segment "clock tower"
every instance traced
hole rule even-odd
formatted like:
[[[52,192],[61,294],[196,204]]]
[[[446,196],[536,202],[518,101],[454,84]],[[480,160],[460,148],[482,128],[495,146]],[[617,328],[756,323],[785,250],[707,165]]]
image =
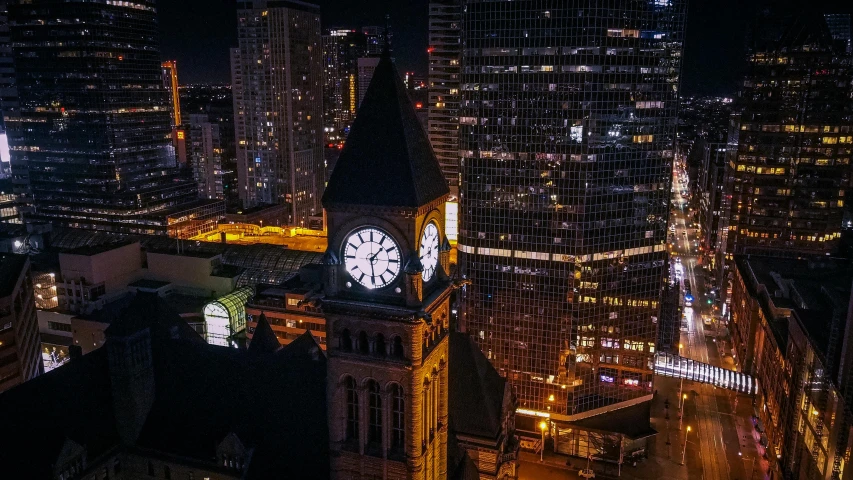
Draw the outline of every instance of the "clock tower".
[[[386,53],[379,63],[322,200],[327,215],[328,249],[324,257],[324,310],[327,320],[328,344],[328,397],[332,479],[443,479],[447,477],[449,299],[452,287],[448,272],[449,247],[444,233],[445,203],[449,189],[396,68]]]

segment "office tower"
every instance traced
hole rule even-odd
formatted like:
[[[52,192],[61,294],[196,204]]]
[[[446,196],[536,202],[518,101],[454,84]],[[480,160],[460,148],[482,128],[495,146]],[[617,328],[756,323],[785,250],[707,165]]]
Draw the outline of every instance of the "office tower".
[[[717,249],[722,241],[724,225],[722,211],[724,203],[727,143],[701,141],[696,143],[694,148],[701,148],[702,156],[702,163],[697,180],[699,196],[698,221],[701,232],[701,248],[700,253],[703,259],[703,264],[708,265],[715,279],[716,285],[720,285],[720,273],[725,263],[724,255],[717,254],[725,249]]]
[[[172,140],[178,164],[182,169],[188,167],[188,158],[186,140],[186,131],[182,123],[180,96],[178,79],[177,64],[176,60],[168,60],[161,63],[163,85],[165,90],[169,96],[171,108],[170,110],[172,130]]]
[[[648,401],[652,396],[652,369],[659,302],[668,268],[666,240],[685,3],[679,0],[594,2],[466,0],[462,15],[463,48],[460,111],[460,195],[459,266],[461,275],[471,282],[462,295],[461,326],[475,339],[496,367],[514,384],[522,409],[548,413],[555,422],[575,421],[629,405],[647,409],[635,421],[648,423]],[[559,435],[569,435],[557,447],[572,455],[586,455],[573,433],[558,422]],[[626,422],[602,422],[610,428]]]
[[[319,6],[300,2],[270,2],[256,0],[238,3],[238,48],[232,50],[232,90],[234,101],[239,195],[244,207],[266,204],[286,203],[290,206],[289,223],[306,227],[310,216],[321,214],[320,198],[324,187],[322,104],[323,66]]]
[[[378,65],[380,58],[378,57],[362,57],[357,60],[357,65],[358,77],[357,79],[358,87],[357,112],[366,94],[375,70]]]
[[[736,104],[736,110],[729,140],[727,186],[731,200],[729,205],[726,256],[730,262],[733,254],[757,253],[794,256],[814,254],[823,255],[833,252],[840,238],[846,190],[850,187],[850,162],[853,145],[853,104],[851,98],[851,59],[845,39],[834,39],[824,17],[814,12],[804,12],[788,21],[760,23],[748,56],[748,71]]]
[[[458,175],[459,153],[458,143],[459,127],[458,116],[460,79],[461,35],[460,30],[462,9],[461,0],[438,0],[429,3],[429,129],[430,141],[450,187],[452,196],[458,192]]]
[[[9,126],[13,163],[27,164],[29,187],[35,209],[29,219],[63,226],[146,234],[186,234],[184,227],[195,228],[203,223],[207,229],[223,213],[221,208],[197,204],[195,184],[177,178],[174,151],[170,139],[169,102],[161,80],[155,2],[151,0],[136,2],[112,2],[108,4],[36,0],[32,2],[9,4],[11,32],[20,105],[20,120]],[[104,52],[103,38],[111,38],[115,46]]]
[[[198,185],[198,193],[201,198],[214,199],[225,199],[224,187],[225,186],[223,162],[223,151],[219,124],[211,122],[207,114],[190,113],[188,117],[188,159],[193,173],[193,177]]]
[[[9,145],[6,132],[6,121],[14,121],[18,106],[18,94],[15,88],[15,65],[12,56],[12,43],[9,37],[9,17],[8,0],[0,0],[0,177],[10,177],[12,173],[9,151]]]
[[[9,33],[7,0],[0,0],[0,177],[9,176],[11,172],[4,117],[15,112],[17,105],[17,97],[15,89],[14,67]]]
[[[366,56],[377,57],[382,54],[386,40],[386,31],[387,33],[387,39],[389,46],[393,44],[393,35],[389,25],[390,21],[390,17],[386,14],[386,26],[382,27],[378,26],[366,26],[362,27],[361,32],[365,36],[366,48]]]
[[[366,54],[366,36],[362,33],[353,30],[343,29],[328,29],[323,36],[323,48],[324,70],[323,95],[325,143],[337,148],[337,144],[343,143],[355,116],[357,104],[357,93],[358,59]]]
[[[0,285],[0,393],[39,375],[41,371],[40,344],[29,258],[25,255],[2,253],[0,257],[0,277],[3,281]]]
[[[839,41],[846,43],[846,50],[848,54],[853,53],[853,35],[851,35],[851,14],[825,14],[825,20],[833,39]]]

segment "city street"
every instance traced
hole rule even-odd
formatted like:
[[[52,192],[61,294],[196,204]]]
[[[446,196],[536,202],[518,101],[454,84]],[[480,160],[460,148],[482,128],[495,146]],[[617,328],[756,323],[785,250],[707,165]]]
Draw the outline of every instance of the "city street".
[[[670,402],[670,435],[678,440],[677,445],[683,445],[683,436],[687,426],[691,426],[687,446],[689,478],[701,474],[704,478],[723,479],[746,479],[761,478],[766,464],[756,451],[751,420],[751,398],[709,385],[685,381],[682,389],[681,382],[673,379],[659,384],[668,388],[659,390]],[[681,263],[683,272],[682,295],[684,318],[680,339],[682,356],[713,365],[733,369],[734,363],[731,357],[722,358],[717,344],[715,312],[705,282],[706,274],[701,267],[698,246],[698,230],[692,226],[692,212],[687,209],[688,200],[681,195],[688,189],[686,175],[676,174],[674,178],[674,198],[676,206],[673,210],[672,223],[675,227],[673,250]],[[680,390],[685,396],[683,428],[678,430],[678,402]],[[702,319],[709,319],[708,325]]]
[[[636,466],[624,465],[618,478],[669,480],[695,479],[722,480],[764,480],[767,463],[757,452],[755,433],[751,418],[753,413],[751,396],[704,384],[659,376],[655,380],[656,393],[652,408],[652,425],[660,433],[651,440],[648,450],[649,458]],[[705,285],[706,274],[699,263],[698,230],[691,225],[691,213],[681,192],[687,190],[686,175],[676,174],[674,180],[674,206],[671,221],[674,226],[673,266],[680,260],[679,276],[682,283],[681,301],[684,314],[680,339],[682,356],[718,367],[735,369],[734,358],[721,355],[722,334],[718,345],[716,315]],[[539,456],[528,452],[522,452],[519,479],[528,480],[574,479],[584,460],[569,458],[570,467],[566,466],[566,457],[546,452],[544,462],[539,462]],[[683,405],[684,418],[679,429],[679,397],[687,395]],[[597,478],[615,478],[617,475],[598,475]],[[688,287],[693,301],[685,300]],[[683,446],[687,432],[686,452]]]

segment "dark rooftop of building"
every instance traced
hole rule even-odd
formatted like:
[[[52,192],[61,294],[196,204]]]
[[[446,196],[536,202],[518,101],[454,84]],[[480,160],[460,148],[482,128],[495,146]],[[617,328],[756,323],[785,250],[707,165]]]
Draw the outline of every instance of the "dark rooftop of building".
[[[127,286],[131,287],[156,290],[164,287],[170,285],[171,282],[162,281],[147,279],[141,279],[131,283]]]
[[[820,354],[825,355],[829,346],[829,336],[834,308],[840,308],[845,318],[853,286],[853,267],[846,260],[830,258],[808,259],[788,259],[753,255],[736,257],[736,262],[749,294],[758,300],[765,312],[777,343],[783,349],[787,343],[789,317],[779,314],[779,309],[791,310]],[[766,296],[759,294],[759,284],[768,292]],[[751,282],[752,277],[757,284]]]
[[[96,245],[86,245],[66,250],[62,252],[64,254],[86,256],[92,256],[107,252],[112,250],[132,244],[134,242],[130,240],[118,240],[113,242]]]
[[[658,432],[650,424],[651,411],[651,402],[647,401],[626,407],[617,409],[606,413],[589,417],[573,422],[578,427],[609,432],[614,432],[621,433],[632,439],[638,439],[654,435]]]
[[[396,68],[388,55],[384,55],[377,67],[341,154],[332,174],[322,200],[324,207],[328,208],[337,205],[358,205],[417,208],[448,194],[449,190],[427,136],[419,120]]]
[[[296,341],[274,353],[249,354],[244,350],[207,345],[162,299],[150,294],[138,294],[107,329],[108,339],[150,328],[154,383],[153,403],[134,446],[157,455],[177,456],[206,465],[215,464],[218,445],[235,436],[247,448],[255,449],[243,478],[329,478],[325,388],[326,360],[320,348],[312,339]],[[120,442],[114,407],[116,400],[111,386],[108,348],[101,348],[0,395],[0,421],[7,435],[0,436],[0,462],[5,465],[28,465],[27,478],[55,478],[54,464],[67,441],[82,445],[90,462],[118,447]],[[38,445],[21,441],[23,437],[39,439]]]
[[[198,241],[185,241],[181,243],[181,253],[202,258],[209,258],[222,254],[222,264],[212,274],[229,278],[238,277],[238,286],[262,284],[280,284],[296,275],[299,269],[306,264],[321,263],[322,252],[296,250],[277,245],[262,244],[238,245]],[[176,240],[162,236],[146,235],[130,235],[99,231],[57,227],[46,233],[37,235],[44,237],[46,247],[42,250],[30,253],[34,270],[43,271],[59,271],[58,253],[72,251],[81,247],[99,247],[109,251],[119,242],[139,242],[144,251],[156,253],[173,254],[177,252]],[[0,238],[22,239],[28,235],[25,226],[14,224],[0,224]]]
[[[13,291],[20,277],[22,271],[26,265],[28,257],[24,255],[9,254],[5,253],[0,253],[0,297],[5,297],[13,293]]]
[[[492,366],[489,361],[468,335],[451,331],[449,341],[450,345],[449,360],[449,403],[451,407],[449,413],[450,428],[453,432],[492,439],[497,438],[501,432],[503,416],[503,404],[506,387],[506,381]]]

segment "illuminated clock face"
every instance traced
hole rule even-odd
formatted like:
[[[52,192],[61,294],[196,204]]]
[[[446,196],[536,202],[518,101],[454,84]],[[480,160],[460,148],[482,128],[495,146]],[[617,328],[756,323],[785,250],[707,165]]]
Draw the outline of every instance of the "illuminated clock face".
[[[401,256],[399,246],[388,234],[375,228],[362,228],[352,233],[346,240],[344,251],[344,265],[350,276],[359,283],[369,289],[381,288],[390,284],[397,276],[400,270]]]
[[[439,242],[438,228],[434,222],[429,222],[423,231],[420,243],[419,257],[424,269],[422,276],[424,282],[428,281],[434,276],[438,262]]]

